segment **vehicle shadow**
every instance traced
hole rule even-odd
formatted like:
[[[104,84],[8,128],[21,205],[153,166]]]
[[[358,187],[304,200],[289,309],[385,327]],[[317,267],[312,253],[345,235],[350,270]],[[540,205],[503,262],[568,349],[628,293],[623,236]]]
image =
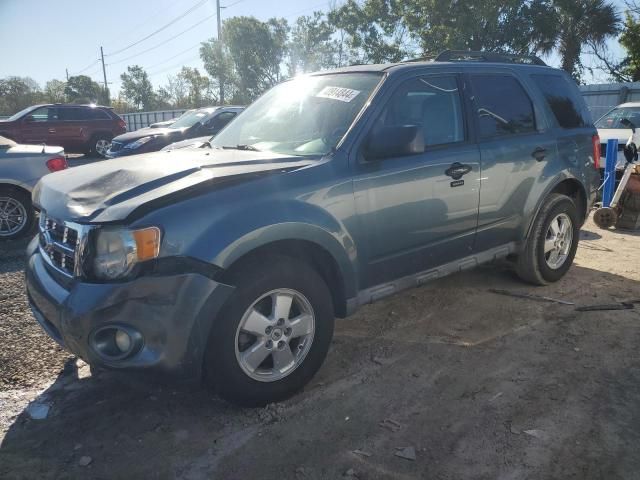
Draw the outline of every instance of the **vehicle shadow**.
[[[364,404],[371,413],[371,422],[378,422],[400,391],[404,403],[413,397],[420,415],[412,421],[423,446],[445,442],[438,449],[444,454],[429,466],[429,477],[466,478],[459,465],[500,465],[516,461],[528,450],[526,445],[503,438],[501,413],[491,409],[484,413],[492,417],[485,429],[478,428],[480,415],[459,396],[446,399],[447,390],[438,393],[410,374],[414,365],[427,365],[430,372],[457,367],[467,389],[479,388],[484,382],[510,382],[520,369],[532,372],[518,387],[533,392],[544,378],[532,371],[532,362],[553,364],[555,355],[576,354],[557,338],[540,337],[550,344],[544,354],[532,358],[512,352],[507,364],[500,356],[519,346],[503,340],[530,332],[540,332],[543,325],[562,328],[572,321],[618,322],[629,329],[631,314],[637,324],[637,312],[577,313],[572,306],[491,295],[488,288],[507,288],[521,292],[560,298],[580,304],[609,303],[640,293],[640,283],[622,276],[575,266],[559,284],[535,289],[516,280],[504,263],[454,275],[419,289],[411,290],[364,308],[351,319],[337,324],[336,337],[326,364],[305,391],[285,403],[254,410],[233,407],[200,386],[169,384],[144,376],[108,371],[88,372],[88,367],[70,359],[52,384],[36,400],[51,406],[46,420],[31,420],[27,408],[16,418],[0,444],[0,478],[267,478],[285,463],[291,479],[298,462],[309,463],[327,478],[339,478],[345,470],[344,453],[363,441],[347,421],[332,421],[332,438],[324,438],[312,427],[327,418],[344,419],[343,407],[361,411]],[[577,426],[566,434],[582,440],[581,449],[614,450],[612,457],[619,460],[609,471],[626,472],[634,458],[624,459],[624,446],[607,444],[627,411],[636,411],[636,389],[632,398],[620,394],[612,422],[601,436],[591,431],[579,436],[580,428],[589,429],[594,406],[572,405],[585,417],[576,418]],[[563,447],[562,438],[536,453],[554,458],[554,465],[589,463],[591,458],[577,458]],[[572,398],[580,396],[582,387],[598,385],[555,378],[572,372],[571,368],[554,374],[555,382],[563,382]],[[513,418],[521,418],[523,407],[539,409],[516,397],[505,408]],[[459,434],[454,438],[433,426],[455,417]],[[394,376],[397,390],[385,385],[384,372],[393,368],[396,361],[403,374]],[[596,347],[582,353],[594,366],[605,353]],[[306,432],[307,443],[287,439],[290,431]],[[454,459],[449,453],[462,445],[472,445]],[[232,477],[216,476],[215,472],[224,468],[235,473]],[[496,364],[476,370],[477,358]],[[279,455],[261,455],[273,448],[277,441]],[[379,455],[363,461],[367,465],[382,461]],[[477,372],[471,380],[463,375],[463,370]],[[602,285],[595,299],[591,285]],[[626,445],[631,450],[640,438],[634,433],[634,442]],[[393,360],[399,345],[405,353]],[[611,397],[612,393],[600,393],[592,398]],[[563,353],[557,354],[552,348],[557,342]],[[436,342],[438,350],[423,348]],[[486,478],[498,478],[499,469]],[[374,359],[389,354],[392,360]],[[562,414],[562,404],[552,412]],[[513,458],[504,463],[507,451]],[[580,367],[582,376],[590,371]],[[389,442],[386,434],[379,442]],[[324,455],[312,454],[318,448]]]
[[[25,254],[26,248],[35,230],[29,233],[26,238],[24,238],[17,240],[0,240],[0,274],[16,272],[24,269],[24,265],[26,257]]]

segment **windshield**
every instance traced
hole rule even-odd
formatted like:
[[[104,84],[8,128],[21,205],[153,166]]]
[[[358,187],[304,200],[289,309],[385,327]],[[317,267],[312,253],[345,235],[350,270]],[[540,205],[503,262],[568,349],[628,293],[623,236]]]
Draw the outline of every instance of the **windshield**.
[[[286,82],[274,87],[250,106],[210,142],[214,147],[264,150],[291,155],[323,155],[329,153],[337,145],[367,101],[369,97],[382,78],[382,74],[374,73],[352,73],[303,77]]]
[[[30,106],[18,112],[5,120],[10,121],[14,121],[18,119],[27,113],[37,107],[34,106]]]
[[[630,128],[621,124],[621,120],[626,119],[630,120],[635,126],[640,127],[640,106],[636,107],[619,107],[615,108],[599,119],[596,123],[596,128],[607,129],[627,129]]]
[[[198,111],[187,112],[178,118],[178,120],[169,126],[169,128],[176,129],[186,128],[190,127],[194,125],[206,117],[211,114],[211,111],[201,110],[196,110]]]

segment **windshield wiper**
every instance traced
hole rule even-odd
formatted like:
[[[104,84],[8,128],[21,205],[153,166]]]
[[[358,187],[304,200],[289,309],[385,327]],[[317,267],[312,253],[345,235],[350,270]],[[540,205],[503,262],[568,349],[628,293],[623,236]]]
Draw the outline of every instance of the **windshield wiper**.
[[[261,151],[252,145],[244,144],[238,144],[240,145],[232,146],[224,146],[221,148],[226,149],[238,150],[249,151],[253,151],[257,152]]]

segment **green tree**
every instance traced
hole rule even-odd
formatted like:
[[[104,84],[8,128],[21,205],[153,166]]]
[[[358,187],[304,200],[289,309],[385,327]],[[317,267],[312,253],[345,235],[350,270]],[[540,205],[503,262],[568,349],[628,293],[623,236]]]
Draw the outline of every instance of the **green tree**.
[[[127,66],[127,71],[120,76],[122,82],[121,89],[121,94],[124,99],[138,109],[150,110],[154,108],[155,96],[152,85],[148,78],[148,75],[144,69],[138,65]]]
[[[337,66],[338,46],[336,41],[332,39],[335,29],[328,21],[324,14],[320,12],[314,12],[312,16],[302,16],[298,18],[292,28],[289,43],[289,60],[288,67],[290,76],[294,76],[299,72],[305,73],[330,68]]]
[[[626,55],[621,64],[621,68],[622,74],[626,77],[627,81],[631,81],[635,82],[640,81],[640,18],[632,14],[632,11],[627,11],[623,32],[620,37],[620,44],[626,49]],[[640,13],[640,9],[635,10]]]
[[[201,75],[197,68],[183,67],[179,74],[177,75],[185,85],[187,94],[186,99],[189,108],[195,108],[202,107],[210,103],[210,79],[205,75]]]
[[[0,115],[11,115],[31,105],[41,102],[42,96],[39,85],[31,77],[23,77],[12,76],[0,79]]]
[[[360,3],[355,0],[348,0],[345,4],[338,8],[331,11],[328,15],[330,25],[342,34],[338,44],[344,48],[341,52],[339,63],[373,63],[396,62],[412,55],[415,48],[411,45],[407,19],[405,15],[405,2],[398,0],[366,0]]]
[[[619,33],[621,20],[613,4],[603,0],[553,0],[551,4],[551,14],[538,24],[542,37],[536,45],[536,50],[545,53],[550,53],[555,50],[560,54],[562,69],[568,72],[579,82],[583,69],[580,58],[586,46],[602,47],[608,39]]]
[[[79,75],[70,77],[66,84],[64,91],[68,102],[79,103],[108,103],[108,93],[105,95],[104,89],[96,82],[91,79],[89,76]]]
[[[224,22],[222,34],[224,39],[223,45],[213,39],[203,43],[200,52],[206,71],[222,85],[224,92],[232,91],[232,102],[249,103],[263,92],[283,79],[281,67],[287,51],[288,23],[283,19],[271,19],[266,22],[262,22],[253,17],[234,17]],[[229,97],[225,94],[225,99]]]
[[[65,91],[66,83],[57,79],[53,79],[45,83],[44,92],[44,97],[47,102],[54,103],[63,103],[65,100]]]

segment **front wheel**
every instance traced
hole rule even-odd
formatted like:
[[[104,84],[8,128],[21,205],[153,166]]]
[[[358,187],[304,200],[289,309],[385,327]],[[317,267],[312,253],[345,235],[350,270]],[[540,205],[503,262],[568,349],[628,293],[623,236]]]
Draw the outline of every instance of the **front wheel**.
[[[285,399],[299,390],[313,377],[324,361],[333,335],[334,318],[331,294],[322,277],[306,263],[282,256],[274,256],[259,263],[251,262],[234,272],[229,283],[236,285],[236,289],[214,321],[208,342],[204,368],[206,379],[222,397],[238,405],[254,407]]]
[[[536,285],[544,285],[558,281],[565,275],[571,266],[577,249],[579,238],[579,221],[576,207],[571,198],[561,194],[551,194],[544,202],[533,224],[523,252],[518,256],[516,272],[523,280]]]

